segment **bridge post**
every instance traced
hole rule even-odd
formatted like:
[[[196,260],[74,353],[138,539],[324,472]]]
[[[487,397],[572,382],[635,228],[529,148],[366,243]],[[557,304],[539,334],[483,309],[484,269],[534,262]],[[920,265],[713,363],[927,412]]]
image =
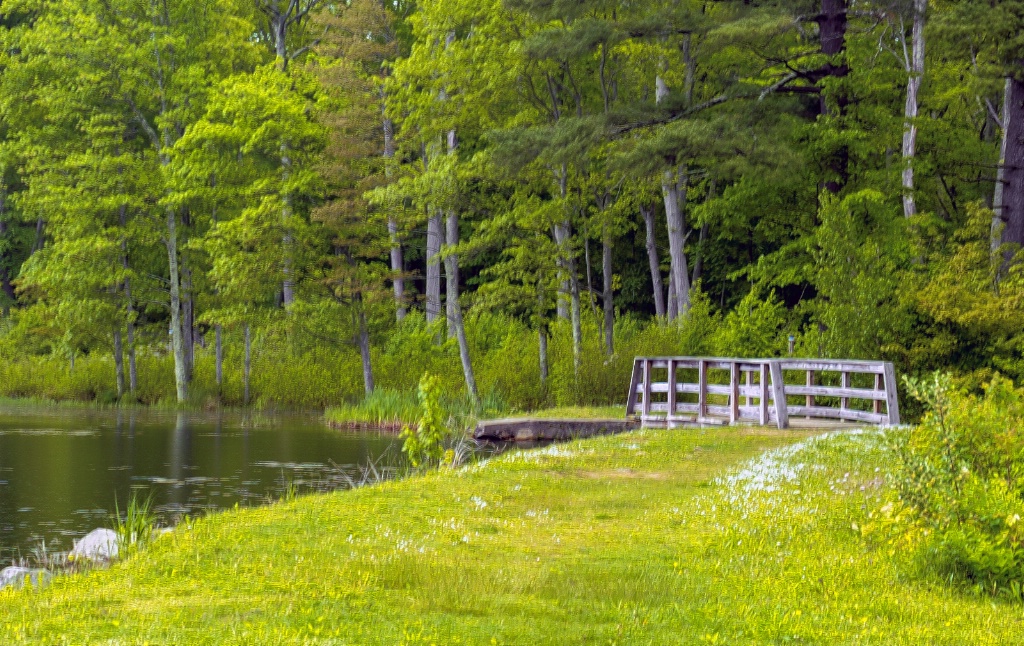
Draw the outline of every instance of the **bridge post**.
[[[777,427],[780,429],[787,429],[789,425],[787,404],[781,366],[778,360],[773,360],[768,362],[771,375],[772,388],[777,421]]]

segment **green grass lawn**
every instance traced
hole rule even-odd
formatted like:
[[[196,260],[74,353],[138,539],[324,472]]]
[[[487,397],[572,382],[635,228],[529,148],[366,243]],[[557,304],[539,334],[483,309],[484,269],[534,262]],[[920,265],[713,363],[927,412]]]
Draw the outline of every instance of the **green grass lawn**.
[[[921,574],[910,556],[883,544],[869,545],[856,528],[891,495],[886,480],[889,459],[876,433],[838,435],[808,441],[806,432],[717,429],[634,432],[507,454],[477,465],[335,494],[306,496],[272,506],[211,515],[161,538],[143,552],[107,570],[59,578],[42,590],[0,591],[0,643],[149,644],[577,644],[806,643],[941,644],[1020,643],[1024,634],[1024,609],[1018,604],[963,593]]]

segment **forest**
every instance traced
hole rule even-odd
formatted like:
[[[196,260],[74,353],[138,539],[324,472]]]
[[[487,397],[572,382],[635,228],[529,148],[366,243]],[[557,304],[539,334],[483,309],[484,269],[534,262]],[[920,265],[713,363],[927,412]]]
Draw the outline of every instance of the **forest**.
[[[786,355],[825,357],[885,359],[909,376],[944,369],[974,391],[996,374],[1024,379],[1024,283],[1018,251],[1024,241],[1024,0],[587,0],[3,0],[0,11],[0,395],[55,399],[316,407],[358,402],[372,393],[411,393],[425,371],[441,376],[448,395],[500,410],[622,402],[634,354]]]

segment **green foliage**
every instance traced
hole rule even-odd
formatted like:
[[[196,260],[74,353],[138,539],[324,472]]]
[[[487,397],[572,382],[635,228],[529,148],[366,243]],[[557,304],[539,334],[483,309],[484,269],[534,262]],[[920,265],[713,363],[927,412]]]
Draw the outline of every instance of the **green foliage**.
[[[432,465],[438,463],[444,454],[443,441],[446,435],[446,431],[443,420],[443,413],[440,402],[440,380],[437,376],[424,373],[420,380],[418,391],[421,415],[415,427],[404,427],[399,437],[404,440],[402,450],[407,456],[412,467],[417,468],[423,465]]]
[[[152,493],[143,498],[133,490],[123,515],[115,499],[115,511],[113,519],[117,536],[118,554],[119,558],[125,558],[135,551],[144,547],[152,541],[157,518],[153,510]]]
[[[1024,525],[1020,522],[1024,514],[1024,440],[1018,432],[1024,422],[1024,397],[1008,380],[995,376],[987,386],[983,398],[958,392],[948,375],[937,373],[926,379],[906,379],[907,390],[926,405],[927,411],[920,425],[897,435],[892,443],[899,458],[897,486],[900,504],[907,508],[905,531],[917,542],[924,562],[944,576],[954,578],[989,592],[1011,592],[1018,598],[1024,578]]]

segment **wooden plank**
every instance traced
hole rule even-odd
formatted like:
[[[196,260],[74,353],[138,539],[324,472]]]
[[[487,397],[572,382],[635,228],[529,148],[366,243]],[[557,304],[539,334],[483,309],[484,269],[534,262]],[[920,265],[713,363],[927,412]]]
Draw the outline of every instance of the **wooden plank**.
[[[851,388],[850,372],[845,371],[841,373],[841,389],[844,390]],[[843,396],[841,399],[840,408],[845,409],[849,408],[849,396]]]
[[[815,371],[811,370],[807,370],[806,375],[806,386],[809,388],[815,386]],[[815,400],[814,395],[810,394],[805,396],[806,406],[813,408],[815,405]],[[787,389],[787,394],[793,393],[792,389]]]
[[[634,415],[637,401],[637,388],[639,384],[641,365],[641,360],[634,360],[630,383],[629,393],[627,398],[626,417]]]
[[[669,385],[664,382],[653,382],[649,388],[650,392],[655,393],[667,393],[669,390]]]
[[[788,411],[791,415],[798,416],[804,416],[815,418],[845,419],[875,423],[884,423],[887,418],[887,414],[877,414],[870,412],[851,409],[844,410],[836,408],[821,406],[810,407],[802,406],[790,406]]]
[[[842,372],[883,374],[884,368],[881,362],[834,361],[815,361],[799,359],[792,360],[780,359],[782,370],[799,370],[804,371],[809,370]]]
[[[676,393],[683,393],[696,394],[699,390],[698,384],[692,383],[676,383]],[[655,382],[652,386],[653,392],[668,392],[668,385],[663,382]],[[645,387],[643,383],[637,384],[637,393],[643,393]]]
[[[744,370],[745,384],[744,393],[746,406],[752,406],[752,396],[757,392],[753,390],[752,371]],[[739,364],[737,364],[738,368]]]
[[[781,363],[778,361],[769,361],[769,367],[777,423],[778,429],[785,429],[789,427],[788,409],[785,394]]]
[[[713,395],[720,395],[727,396],[731,395],[732,389],[730,385],[706,384],[705,390],[708,394]]]
[[[885,371],[884,375],[887,398],[887,422],[894,425],[900,424],[900,414],[899,409],[897,384],[895,376],[894,365],[890,362],[885,362],[884,367]]]
[[[735,424],[739,417],[739,380],[740,378],[738,365],[732,362],[730,373],[730,385],[731,389],[729,406],[730,410],[729,418],[731,424]]]
[[[759,416],[760,424],[764,426],[768,425],[769,421],[769,388],[768,384],[769,372],[768,364],[762,364],[759,373],[760,384]]]
[[[651,392],[650,388],[651,382],[651,367],[652,361],[645,359],[643,362],[643,385],[644,389],[643,394],[642,409],[642,416],[647,417],[650,415],[651,409]]]
[[[699,386],[698,397],[698,417],[702,417],[706,416],[708,387],[707,380],[707,367],[705,359],[700,359],[698,366],[698,382]]]
[[[667,388],[668,392],[667,402],[670,415],[676,411],[677,392],[676,383],[677,378],[676,373],[676,364],[674,360],[670,359],[668,362]]]
[[[884,391],[878,391],[869,389],[845,388],[826,386],[810,386],[786,385],[786,393],[789,395],[811,395],[873,400],[885,400],[886,396]]]
[[[883,391],[883,384],[882,380],[883,378],[881,374],[877,374],[875,377],[875,382],[874,386],[876,391]],[[873,405],[873,412],[877,414],[881,413],[881,402],[877,398]]]

